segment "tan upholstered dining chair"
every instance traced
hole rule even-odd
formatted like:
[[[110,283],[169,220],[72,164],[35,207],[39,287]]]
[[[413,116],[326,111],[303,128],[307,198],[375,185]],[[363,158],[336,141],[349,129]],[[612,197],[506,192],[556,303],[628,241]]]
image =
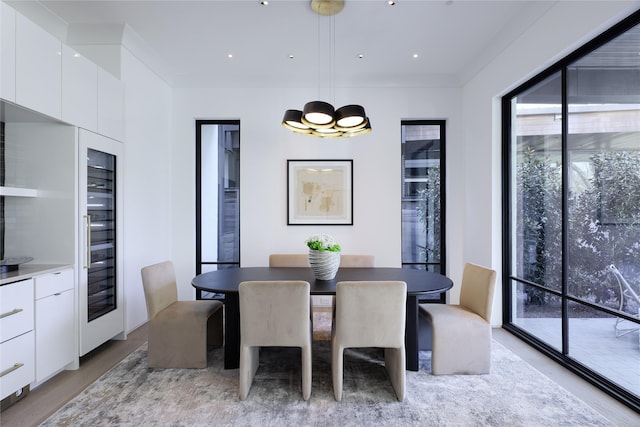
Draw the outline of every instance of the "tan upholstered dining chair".
[[[492,340],[491,319],[496,278],[496,271],[478,265],[467,263],[464,268],[461,286],[460,305],[440,304],[421,304],[419,309],[421,315],[425,315],[432,328],[432,373],[436,375],[459,374],[486,374],[490,372],[491,364],[491,344]]]
[[[246,281],[239,284],[240,332],[240,352],[239,399],[246,400],[259,365],[259,347],[301,347],[302,394],[304,400],[308,400],[311,394],[312,372],[312,336],[310,300],[310,284],[305,281]]]
[[[159,368],[207,368],[207,345],[221,346],[223,342],[223,305],[220,301],[204,300],[178,301],[176,280],[173,264],[170,260],[142,268],[141,273],[149,321],[148,332],[148,354],[147,361],[148,367]]]
[[[310,268],[307,254],[271,254],[269,257],[269,266],[272,267]],[[340,254],[340,268],[370,268],[375,267],[375,255],[345,254]],[[335,303],[335,297],[316,296],[311,298],[313,307],[326,306],[329,302],[331,305],[331,310]],[[326,303],[324,298],[327,298]]]
[[[307,254],[271,254],[269,257],[269,267],[279,267],[302,268],[308,268],[310,267]]]
[[[341,254],[340,259],[340,268],[370,268],[375,267],[375,255],[346,254]]]
[[[269,267],[284,267],[301,268],[310,267],[307,254],[270,254],[269,259]],[[375,255],[340,254],[340,268],[358,268],[375,267]]]
[[[342,400],[343,388],[343,375],[344,349],[351,348],[375,347],[384,349],[385,367],[398,400],[403,401],[405,394],[406,368],[405,341],[406,307],[406,283],[395,281],[344,281],[336,283],[336,299],[332,332],[332,372],[334,396],[337,401]]]

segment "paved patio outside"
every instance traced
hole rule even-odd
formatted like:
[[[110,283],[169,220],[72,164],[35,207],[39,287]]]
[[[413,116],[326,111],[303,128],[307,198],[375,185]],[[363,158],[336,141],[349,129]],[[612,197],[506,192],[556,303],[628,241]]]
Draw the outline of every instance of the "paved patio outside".
[[[633,328],[634,330],[617,337],[614,318],[570,318],[569,323],[569,356],[636,395],[640,397],[640,333],[633,327],[638,325],[627,322],[618,326],[619,330],[625,328]],[[514,324],[556,348],[561,351],[561,318],[516,318]]]

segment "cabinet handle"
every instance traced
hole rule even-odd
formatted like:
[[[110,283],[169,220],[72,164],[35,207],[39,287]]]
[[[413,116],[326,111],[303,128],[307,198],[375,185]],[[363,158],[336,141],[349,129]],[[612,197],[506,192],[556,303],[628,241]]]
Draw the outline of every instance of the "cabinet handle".
[[[0,373],[0,378],[5,376],[25,365],[22,363],[15,363],[13,366],[1,372]]]
[[[87,269],[91,268],[90,267],[91,261],[91,220],[90,215],[84,215],[84,217],[86,221],[87,228],[86,235],[86,248],[87,250],[86,255],[86,259],[84,268]]]
[[[17,314],[23,311],[23,309],[19,308],[18,308],[11,310],[11,311],[0,314],[0,319],[16,314]]]

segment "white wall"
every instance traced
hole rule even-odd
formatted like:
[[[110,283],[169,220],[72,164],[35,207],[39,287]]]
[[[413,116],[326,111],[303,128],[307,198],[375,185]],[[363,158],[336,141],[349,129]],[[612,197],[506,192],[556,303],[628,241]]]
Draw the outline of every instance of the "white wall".
[[[204,89],[172,90],[140,60],[140,41],[126,36],[119,56],[108,46],[92,47],[103,50],[97,58],[115,63],[98,65],[117,68],[118,58],[125,89],[125,179],[124,210],[125,292],[128,332],[146,321],[146,307],[141,285],[140,267],[167,259],[175,260],[180,298],[191,298],[195,294],[190,282],[195,272],[195,119],[241,119],[241,261],[243,266],[267,265],[269,252],[305,252],[304,239],[318,232],[334,234],[346,253],[373,253],[379,266],[400,266],[400,123],[402,119],[447,119],[447,273],[456,284],[449,296],[450,302],[457,303],[463,262],[468,261],[488,265],[501,272],[500,97],[640,7],[640,1],[614,0],[606,1],[557,1],[537,22],[523,32],[462,88],[335,89],[334,106],[357,102],[365,106],[372,121],[373,133],[347,140],[322,140],[295,135],[279,125],[284,109],[302,107],[305,102],[318,98],[318,88],[282,89]],[[286,226],[286,163],[287,159],[354,159],[354,226]],[[501,289],[498,285],[493,323],[501,324]]]
[[[516,39],[463,88],[402,88],[336,89],[335,99],[328,100],[337,106],[352,102],[364,105],[372,121],[373,132],[350,140],[316,139],[293,134],[279,125],[284,109],[300,107],[318,96],[318,88],[284,89],[220,89],[174,90],[173,169],[180,172],[173,175],[174,216],[173,221],[173,247],[182,298],[192,297],[194,290],[188,285],[195,272],[195,147],[195,119],[241,119],[241,262],[243,266],[267,266],[269,252],[305,253],[304,240],[311,234],[325,232],[334,235],[347,253],[373,253],[379,266],[399,266],[401,261],[400,212],[400,123],[402,119],[447,119],[447,274],[455,282],[448,301],[459,302],[459,286],[464,262],[469,261],[489,266],[501,272],[501,138],[499,96],[544,69],[637,8],[638,1],[587,2],[558,2],[540,19]],[[286,159],[354,159],[354,226],[286,226]],[[493,322],[501,325],[501,279],[499,274]]]
[[[124,151],[125,169],[124,176],[124,277],[126,308],[126,332],[130,331],[147,321],[146,305],[141,280],[140,269],[145,266],[172,258],[172,238],[171,234],[172,206],[171,191],[173,173],[171,159],[171,91],[168,86],[126,49],[122,48],[121,58],[124,93],[125,132]]]
[[[557,3],[529,29],[520,36],[464,87],[462,95],[464,130],[462,138],[465,148],[464,169],[469,171],[464,186],[466,211],[464,221],[465,227],[463,259],[489,266],[498,271],[498,285],[492,321],[496,325],[502,324],[501,253],[502,234],[501,229],[501,142],[500,97],[573,51],[637,9],[640,3],[636,1],[574,1]]]
[[[461,255],[464,170],[455,166],[462,156],[460,140],[462,125],[461,120],[460,91],[456,89],[427,89],[419,88],[397,89],[351,89],[348,93],[336,87],[335,100],[328,100],[336,106],[352,103],[363,104],[371,120],[373,131],[365,135],[345,140],[321,139],[297,135],[279,125],[284,111],[290,108],[299,108],[318,96],[318,88],[292,90],[270,89],[174,90],[173,170],[178,171],[173,176],[173,246],[181,298],[192,297],[194,292],[189,283],[195,272],[195,119],[239,119],[241,123],[241,265],[246,266],[267,266],[269,253],[306,253],[305,239],[312,234],[329,233],[337,239],[345,253],[374,253],[377,266],[399,267],[401,263],[401,187],[401,135],[400,124],[402,119],[447,119],[447,157],[449,162],[448,237],[449,266],[461,265]],[[287,226],[286,209],[286,159],[353,159],[354,185],[354,226]]]
[[[195,273],[195,119],[239,119],[241,123],[241,260],[242,266],[265,266],[272,252],[306,253],[304,241],[309,235],[320,232],[334,235],[347,253],[373,253],[379,266],[400,266],[400,123],[402,119],[447,119],[447,273],[456,283],[448,298],[457,303],[463,262],[470,261],[490,266],[501,272],[500,104],[499,96],[553,63],[638,7],[637,1],[588,2],[558,2],[537,22],[515,40],[463,88],[403,88],[336,89],[333,104],[359,103],[365,106],[372,121],[373,132],[350,140],[314,139],[293,134],[279,125],[285,109],[302,107],[305,102],[318,98],[318,88],[280,89],[177,89],[172,92],[135,58],[125,51],[123,63],[127,125],[126,134],[126,187],[125,240],[128,331],[147,319],[138,270],[144,265],[167,258],[174,259],[180,298],[192,298],[194,293],[190,282]],[[286,226],[286,159],[354,159],[354,226]],[[499,278],[493,323],[501,324],[501,295]],[[164,106],[173,105],[170,112]]]

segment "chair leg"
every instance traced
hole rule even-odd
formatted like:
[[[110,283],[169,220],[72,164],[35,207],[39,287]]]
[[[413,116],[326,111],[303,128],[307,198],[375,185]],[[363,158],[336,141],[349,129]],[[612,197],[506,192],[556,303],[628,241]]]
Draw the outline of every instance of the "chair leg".
[[[259,363],[259,351],[260,347],[250,347],[242,346],[240,350],[239,389],[239,396],[240,400],[245,400],[247,397],[254,379]]]
[[[397,397],[398,401],[403,401],[405,394],[406,370],[406,364],[405,348],[384,348],[385,367],[388,375]]]
[[[343,356],[344,348],[340,346],[334,344],[332,347],[332,380],[335,400],[341,401],[342,397],[343,385]]]
[[[312,350],[311,343],[308,345],[301,348],[302,384],[303,399],[306,400],[310,399],[312,384]]]

